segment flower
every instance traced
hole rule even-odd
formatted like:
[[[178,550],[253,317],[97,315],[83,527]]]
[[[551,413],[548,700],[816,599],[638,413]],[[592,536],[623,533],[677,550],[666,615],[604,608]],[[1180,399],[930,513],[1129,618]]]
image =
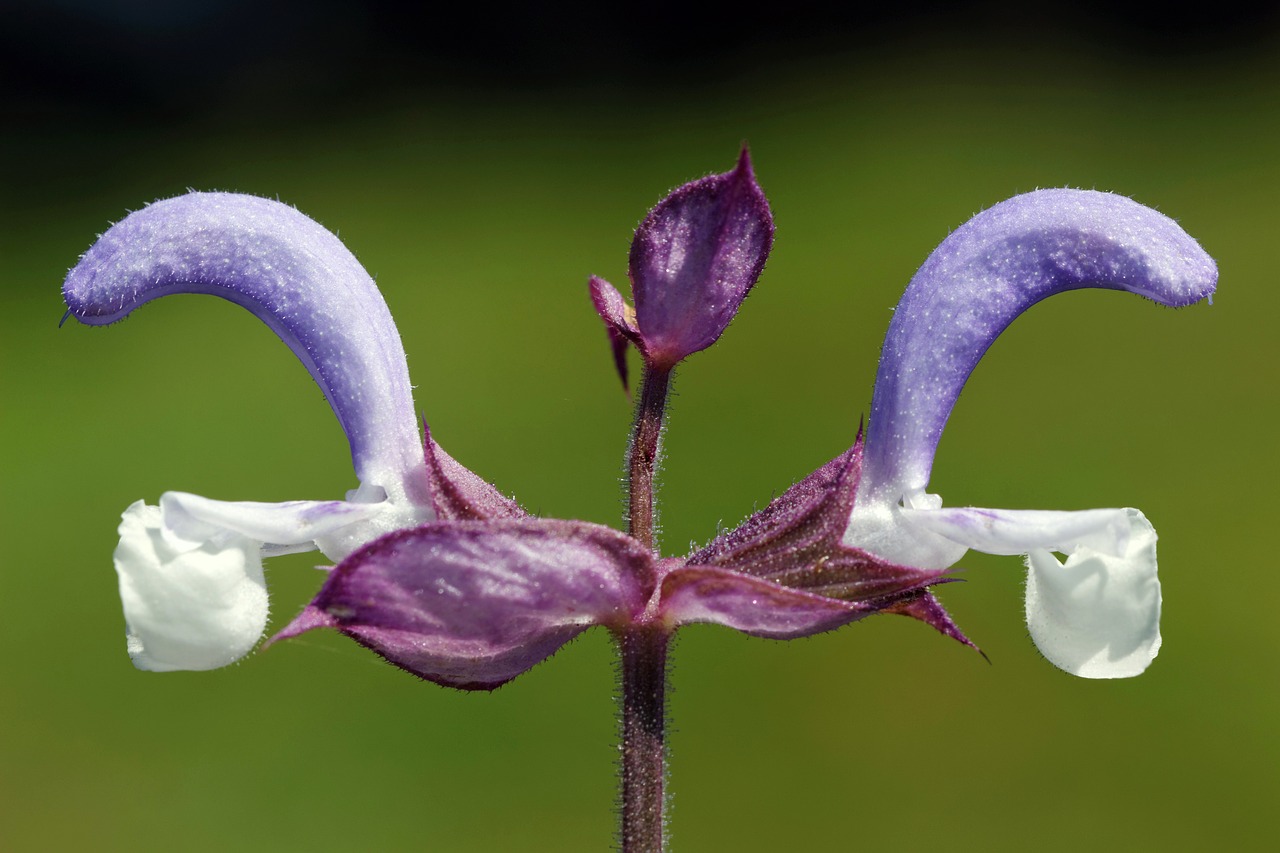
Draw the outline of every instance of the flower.
[[[359,484],[342,502],[230,503],[170,491],[154,507],[138,502],[125,511],[115,558],[133,662],[143,669],[208,669],[237,660],[257,644],[268,618],[262,557],[316,548],[335,562],[317,596],[272,642],[318,628],[334,628],[416,676],[463,689],[492,689],[527,670],[593,624],[625,636],[650,631],[664,638],[684,624],[708,621],[761,637],[805,637],[881,612],[911,616],[972,647],[933,594],[967,549],[1028,556],[1027,620],[1037,646],[1059,667],[1086,677],[1121,677],[1141,673],[1158,651],[1160,598],[1153,527],[1134,508],[1057,512],[948,508],[926,490],[936,444],[961,388],[983,353],[1017,315],[1048,295],[1085,286],[1127,290],[1175,307],[1209,296],[1217,283],[1214,262],[1171,219],[1117,195],[1051,189],[1017,197],[979,214],[945,240],[917,272],[896,310],[883,348],[866,435],[737,527],[683,558],[661,558],[652,546],[651,527],[632,536],[587,522],[533,518],[418,432],[402,345],[383,299],[367,274],[333,234],[286,205],[247,196],[199,192],[151,205],[108,230],[69,274],[63,292],[72,316],[88,324],[112,323],[151,298],[181,292],[215,294],[250,309],[287,343],[320,385],[347,435]],[[676,363],[717,341],[760,275],[773,241],[773,219],[744,151],[734,170],[680,186],[651,212],[637,232],[629,260],[635,310],[604,280],[592,276],[589,292],[607,330],[625,384],[625,346],[637,345],[647,376],[632,444],[632,501],[640,488],[649,498],[669,374]]]
[[[638,539],[598,525],[551,519],[430,523],[388,534],[351,554],[331,572],[316,599],[271,641],[326,627],[339,630],[404,669],[427,680],[464,689],[492,689],[522,673],[588,627],[600,624],[618,632],[652,628],[665,635],[690,622],[713,622],[763,637],[790,638],[825,631],[883,610],[914,616],[967,643],[929,594],[929,586],[946,580],[944,571],[902,567],[841,543],[862,463],[859,445],[805,479],[741,526],[688,557],[662,559]],[[664,377],[678,361],[715,343],[762,271],[772,240],[773,220],[744,150],[734,170],[680,186],[656,207],[638,228],[630,256],[630,275],[637,307],[633,312],[614,288],[596,276],[590,280],[590,295],[609,332],[621,373],[626,343],[635,343],[645,361],[647,377]]]
[[[1142,672],[1159,651],[1161,594],[1157,574],[1155,530],[1142,513],[1133,508],[1059,512],[943,508],[939,497],[926,493],[934,453],[944,425],[966,380],[991,343],[1018,315],[1043,298],[1068,290],[1090,287],[1129,291],[1167,306],[1184,306],[1212,296],[1218,275],[1214,261],[1171,219],[1124,197],[1100,192],[1061,189],[1038,191],[1015,197],[980,214],[945,239],[917,272],[900,301],[886,337],[875,384],[862,477],[844,541],[882,557],[921,567],[943,568],[952,565],[970,548],[993,554],[1027,555],[1026,617],[1032,638],[1048,660],[1068,672],[1091,678],[1128,677]]]
[[[128,650],[137,667],[150,670],[212,669],[235,661],[253,649],[265,629],[268,608],[262,557],[316,548],[335,561],[388,532],[444,517],[518,517],[524,513],[428,440],[426,454],[419,437],[403,347],[387,306],[372,280],[341,242],[317,223],[284,204],[251,196],[217,193],[192,193],[150,205],[105,232],[69,273],[63,291],[69,315],[88,325],[115,323],[144,302],[177,292],[218,295],[251,311],[290,347],[315,378],[347,435],[359,486],[341,500],[278,503],[224,502],[178,492],[164,493],[157,507],[135,502],[123,515],[115,561],[128,629]]]

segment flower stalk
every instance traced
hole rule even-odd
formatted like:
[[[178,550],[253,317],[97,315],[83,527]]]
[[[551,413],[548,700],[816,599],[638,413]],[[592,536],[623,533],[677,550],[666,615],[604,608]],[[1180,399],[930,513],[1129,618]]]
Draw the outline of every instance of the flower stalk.
[[[665,849],[666,717],[666,665],[670,633],[660,624],[630,628],[617,633],[620,656],[621,690],[621,818],[620,845],[623,853],[657,853]]]
[[[621,763],[620,844],[623,853],[656,853],[665,847],[666,715],[665,692],[667,676],[667,653],[670,634],[660,623],[640,623],[615,632],[620,656]],[[655,482],[671,374],[670,368],[648,365],[645,370],[628,452],[628,525],[630,535],[651,552],[657,554],[656,531]]]
[[[655,504],[655,481],[671,373],[669,369],[646,367],[629,447],[628,469],[629,475],[627,501],[629,535],[657,554],[657,516]]]

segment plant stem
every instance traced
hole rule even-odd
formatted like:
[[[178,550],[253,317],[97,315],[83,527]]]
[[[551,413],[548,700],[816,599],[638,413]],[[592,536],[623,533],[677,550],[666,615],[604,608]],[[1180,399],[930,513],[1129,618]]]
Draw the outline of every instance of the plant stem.
[[[670,635],[664,625],[640,623],[616,632],[620,656],[621,690],[621,821],[620,842],[622,853],[660,853],[665,849],[666,713],[665,701],[667,651]],[[630,534],[656,554],[655,478],[671,370],[646,368],[629,448],[628,471],[628,525]]]
[[[651,550],[656,551],[655,476],[669,385],[670,371],[666,369],[654,369],[646,367],[629,448],[628,526],[630,534]]]
[[[665,849],[666,711],[665,707],[666,663],[669,634],[659,626],[642,626],[629,629],[618,636],[621,659],[622,692],[621,847],[623,853],[659,853]]]

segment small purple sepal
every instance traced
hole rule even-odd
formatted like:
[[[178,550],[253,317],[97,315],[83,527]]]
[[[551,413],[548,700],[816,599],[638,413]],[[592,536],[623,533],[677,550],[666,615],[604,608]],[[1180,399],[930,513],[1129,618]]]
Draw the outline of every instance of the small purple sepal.
[[[352,554],[332,571],[312,604],[272,640],[289,638],[318,627],[333,627],[400,667],[424,679],[460,689],[492,690],[534,666],[588,627],[599,624],[615,627],[631,624],[641,612],[654,586],[654,557],[636,541],[611,529],[583,522],[528,519],[517,521],[443,521],[388,534]]]
[[[687,183],[673,191],[650,212],[638,229],[631,247],[629,270],[643,355],[651,367],[667,371],[686,356],[710,346],[719,338],[761,273],[773,242],[774,224],[766,197],[756,181],[745,147],[734,170]]]
[[[606,280],[594,275],[589,278],[589,290],[593,306],[605,325],[615,364],[624,389],[629,394],[629,372],[626,360],[626,350],[629,343],[640,346],[640,337],[634,309],[626,303],[619,291]]]
[[[508,520],[527,518],[529,514],[514,500],[503,495],[492,485],[453,459],[433,438],[425,419],[423,425],[425,457],[428,483],[436,516],[441,521],[461,520],[465,521]]]

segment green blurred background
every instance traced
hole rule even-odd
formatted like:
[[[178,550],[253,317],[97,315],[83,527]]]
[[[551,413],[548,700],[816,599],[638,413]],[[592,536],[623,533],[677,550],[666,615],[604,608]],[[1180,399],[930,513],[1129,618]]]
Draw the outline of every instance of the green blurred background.
[[[193,186],[280,197],[337,231],[377,279],[402,330],[419,405],[448,451],[540,514],[619,524],[621,458],[630,415],[584,286],[591,272],[623,285],[631,230],[671,185],[729,166],[746,139],[779,226],[767,272],[722,342],[681,370],[670,420],[662,503],[666,553],[703,541],[848,445],[867,407],[880,341],[901,288],[938,240],[976,211],[1031,188],[1065,185],[1118,191],[1174,216],[1221,264],[1218,304],[1173,312],[1115,292],[1069,293],[1034,308],[999,340],[964,393],[939,450],[932,487],[951,504],[1063,509],[1140,506],[1161,532],[1165,650],[1145,676],[1104,684],[1067,677],[1039,658],[1022,625],[1019,561],[972,554],[942,600],[992,663],[910,620],[881,617],[809,640],[775,644],[704,626],[681,631],[674,656],[671,829],[677,850],[1170,850],[1267,848],[1280,788],[1275,600],[1280,593],[1265,534],[1274,521],[1278,293],[1272,271],[1280,182],[1280,47],[1274,15],[1221,8],[1157,28],[1103,4],[1051,4],[1033,17],[1011,4],[962,4],[811,19],[803,2],[764,20],[707,21],[646,14],[467,11],[458,26],[376,5],[194,3],[189,14],[65,1],[26,5],[5,24],[0,248],[4,618],[0,620],[0,850],[600,850],[614,831],[614,673],[608,635],[595,630],[496,694],[463,694],[419,683],[337,636],[308,635],[214,673],[150,675],[129,666],[110,557],[120,510],[171,488],[226,499],[334,498],[355,485],[342,432],[304,370],[256,320],[225,302],[193,296],[160,301],[111,329],[58,328],[61,277],[99,232],[130,210]],[[312,555],[267,564],[277,628],[319,588]]]

